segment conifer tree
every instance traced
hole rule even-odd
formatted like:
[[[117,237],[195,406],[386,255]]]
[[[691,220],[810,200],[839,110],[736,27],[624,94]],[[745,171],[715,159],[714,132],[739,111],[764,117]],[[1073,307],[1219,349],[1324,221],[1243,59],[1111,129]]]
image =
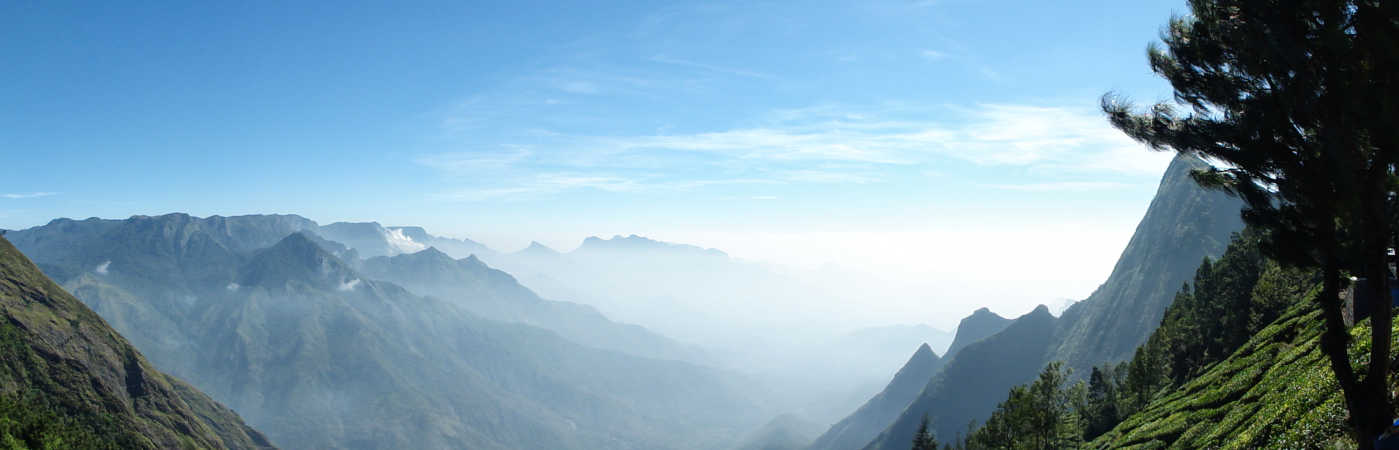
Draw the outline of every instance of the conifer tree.
[[[1356,441],[1365,449],[1390,421],[1391,399],[1387,388],[1392,320],[1387,271],[1387,248],[1396,244],[1396,229],[1390,219],[1399,147],[1399,94],[1394,91],[1399,55],[1399,2],[1374,0],[1190,0],[1190,16],[1174,18],[1162,38],[1165,48],[1154,45],[1148,50],[1151,68],[1170,82],[1175,92],[1175,103],[1161,103],[1140,114],[1115,95],[1104,96],[1103,107],[1114,126],[1154,149],[1204,155],[1217,163],[1216,168],[1195,173],[1200,184],[1228,190],[1246,200],[1243,217],[1248,224],[1266,232],[1264,248],[1281,264],[1321,268],[1323,289],[1320,298],[1326,328],[1320,344],[1342,389]],[[1372,322],[1370,363],[1361,375],[1350,366],[1348,351],[1350,336],[1343,322],[1339,296],[1345,272],[1369,278],[1369,291],[1357,296],[1371,300]]]
[[[929,428],[929,420],[926,414],[924,415],[917,430],[914,435],[912,442],[912,450],[938,450],[938,445],[934,433]]]

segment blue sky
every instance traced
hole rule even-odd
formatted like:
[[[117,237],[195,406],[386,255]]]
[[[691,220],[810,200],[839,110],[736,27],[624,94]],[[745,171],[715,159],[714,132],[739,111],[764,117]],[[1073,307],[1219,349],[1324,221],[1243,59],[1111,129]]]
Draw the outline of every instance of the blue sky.
[[[908,248],[976,252],[961,236],[1000,230],[989,239],[1023,243],[1050,229],[1085,238],[1044,252],[1083,248],[1064,287],[1006,296],[1006,309],[1021,309],[1035,297],[1082,297],[1102,280],[1146,205],[1169,156],[1150,153],[1110,129],[1096,109],[1097,97],[1111,89],[1145,102],[1169,97],[1169,88],[1147,70],[1145,48],[1183,1],[885,1],[852,2],[548,2],[335,3],[249,2],[234,5],[14,2],[0,6],[0,58],[7,66],[0,90],[0,228],[25,228],[59,217],[114,217],[182,211],[194,214],[298,213],[319,221],[363,220],[422,225],[441,234],[471,237],[510,251],[535,239],[567,249],[589,234],[638,233],[721,248],[741,257],[790,263],[904,267],[915,278],[925,270]],[[922,247],[897,244],[922,238]]]

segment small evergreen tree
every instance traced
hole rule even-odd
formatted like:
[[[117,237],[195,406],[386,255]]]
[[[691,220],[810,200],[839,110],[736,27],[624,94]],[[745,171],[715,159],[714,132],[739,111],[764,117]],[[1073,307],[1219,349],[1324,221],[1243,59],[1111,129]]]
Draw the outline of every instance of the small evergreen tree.
[[[1084,435],[1084,440],[1090,440],[1104,433],[1120,422],[1120,418],[1117,405],[1118,401],[1117,388],[1115,384],[1111,366],[1100,368],[1095,366],[1090,376],[1087,397],[1087,405]]]
[[[938,445],[934,433],[929,428],[929,417],[925,414],[922,419],[918,428],[914,435],[912,442],[912,450],[938,450]]]

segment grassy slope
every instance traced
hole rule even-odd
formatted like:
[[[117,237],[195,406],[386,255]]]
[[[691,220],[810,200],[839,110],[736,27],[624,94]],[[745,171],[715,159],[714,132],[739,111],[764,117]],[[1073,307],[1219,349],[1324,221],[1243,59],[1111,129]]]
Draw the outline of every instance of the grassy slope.
[[[1092,443],[1095,448],[1355,448],[1345,431],[1345,410],[1338,385],[1318,345],[1323,324],[1314,301],[1308,298],[1255,336],[1228,359],[1211,367],[1199,377],[1155,400],[1143,411],[1134,415]],[[1369,349],[1367,321],[1351,330],[1355,341],[1350,352],[1353,365],[1365,361]]]

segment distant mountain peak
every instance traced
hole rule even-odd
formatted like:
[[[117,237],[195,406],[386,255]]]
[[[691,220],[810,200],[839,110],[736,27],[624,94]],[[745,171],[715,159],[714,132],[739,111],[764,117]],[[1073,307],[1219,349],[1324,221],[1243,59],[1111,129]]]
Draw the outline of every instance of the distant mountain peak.
[[[449,255],[434,246],[430,246],[425,249],[408,255],[416,255],[422,257],[428,257],[436,259],[452,259]]]
[[[358,279],[352,270],[341,261],[315,242],[315,238],[303,231],[290,234],[274,245],[255,254],[251,261],[243,268],[237,282],[241,286],[260,286],[268,288],[281,288],[292,282],[302,282],[324,287],[328,286],[339,287]]]
[[[483,267],[488,267],[485,263],[474,254],[472,254],[467,257],[462,259],[461,261],[469,265]]]
[[[557,256],[561,253],[537,241],[531,241],[528,247],[515,253],[521,255],[546,256]]]
[[[970,315],[964,318],[959,322],[953,342],[943,356],[945,358],[952,356],[966,346],[998,333],[1009,325],[1013,320],[1001,316],[991,311],[986,306],[976,310]]]
[[[928,359],[936,360],[940,357],[934,352],[929,344],[925,342],[920,345],[916,350],[907,365],[911,363],[915,360]]]

